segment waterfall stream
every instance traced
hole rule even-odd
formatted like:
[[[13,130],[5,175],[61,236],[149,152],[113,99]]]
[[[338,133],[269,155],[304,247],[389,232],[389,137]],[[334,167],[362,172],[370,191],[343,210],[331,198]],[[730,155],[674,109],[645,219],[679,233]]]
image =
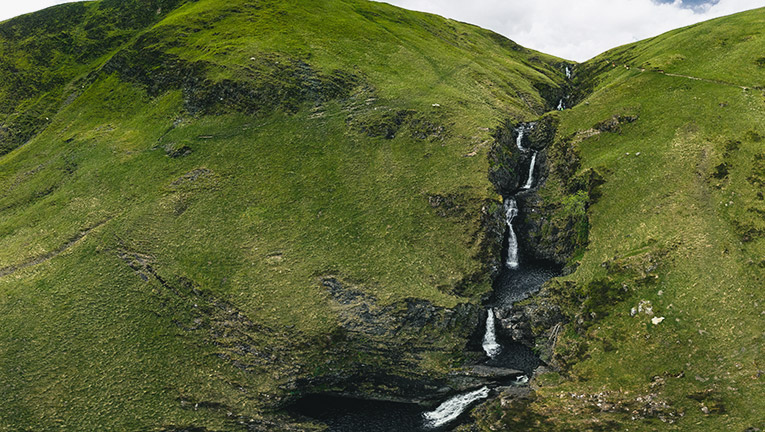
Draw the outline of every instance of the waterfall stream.
[[[440,405],[433,411],[423,414],[427,426],[433,428],[437,428],[446,424],[456,419],[473,403],[481,399],[487,398],[490,394],[490,390],[487,386],[482,388],[465,394],[455,396],[449,399]]]
[[[495,327],[495,314],[493,308],[489,308],[488,311],[486,323],[486,328],[482,346],[486,354],[491,358],[495,358],[501,351],[501,347],[497,341]]]
[[[515,196],[509,196],[504,198],[504,212],[507,229],[507,256],[505,262],[506,269],[502,271],[498,280],[503,287],[500,293],[495,292],[499,305],[506,307],[539,289],[544,282],[554,275],[554,271],[537,263],[530,263],[520,270],[518,241],[512,222],[519,212]],[[496,330],[497,315],[494,308],[490,306],[487,310],[487,316],[482,346],[483,350],[490,359],[489,364],[504,367],[526,365],[529,375],[539,360],[528,348],[516,343],[510,343],[505,351],[499,342]],[[484,388],[450,398],[435,410],[424,414],[426,427],[435,428],[443,426],[459,417],[475,401],[488,397],[490,391],[488,387]],[[525,132],[534,128],[535,123],[524,123],[517,127],[516,147],[524,153],[530,150],[522,145]],[[531,189],[534,184],[534,177],[538,152],[533,151],[527,179],[521,190]],[[525,384],[529,378],[525,375],[518,378],[516,384]],[[564,110],[564,102],[562,98],[557,109]],[[567,67],[567,77],[571,76]]]
[[[488,398],[492,391],[487,385],[479,389],[463,393],[449,398],[432,411],[424,412],[415,404],[357,400],[335,396],[319,395],[304,398],[294,406],[295,412],[324,421],[332,432],[355,432],[359,430],[370,432],[426,432],[451,430],[463,414],[477,401]],[[500,310],[507,311],[514,303],[527,297],[541,288],[545,281],[559,274],[559,270],[547,263],[526,258],[521,269],[519,246],[513,223],[519,212],[515,194],[504,197],[504,211],[507,247],[504,267],[494,282],[494,290],[487,311],[482,347],[488,358],[482,365],[489,367],[510,368],[523,371],[524,375],[517,376],[512,385],[525,385],[540,363],[539,358],[529,347],[497,333],[496,326],[504,320]],[[516,147],[524,154],[531,150],[523,146],[523,140],[527,132],[533,129],[536,123],[521,123],[516,129]],[[531,189],[534,185],[538,152],[533,150],[527,178],[519,193]],[[562,98],[557,106],[559,110],[565,109]],[[571,72],[566,66],[566,76],[570,79]]]
[[[518,149],[525,152],[527,150],[523,147],[522,142],[526,128],[526,124],[521,124],[516,130],[517,134],[516,143]]]
[[[536,161],[537,156],[537,152],[534,152],[531,159],[529,171],[528,178],[524,186],[523,187],[524,190],[527,190],[531,188],[533,184],[533,178]]]
[[[508,231],[508,244],[506,266],[511,269],[515,269],[519,267],[518,248],[518,244],[516,235],[513,229],[512,222],[515,217],[518,213],[517,205],[515,199],[510,198],[505,201],[505,218]]]

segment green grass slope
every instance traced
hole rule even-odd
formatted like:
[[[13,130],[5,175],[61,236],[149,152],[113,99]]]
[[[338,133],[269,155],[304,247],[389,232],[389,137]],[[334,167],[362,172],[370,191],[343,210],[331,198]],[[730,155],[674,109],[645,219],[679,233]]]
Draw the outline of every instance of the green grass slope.
[[[592,91],[575,108],[561,113],[560,141],[577,153],[580,173],[591,169],[604,179],[588,209],[590,226],[589,241],[574,273],[547,286],[570,319],[557,341],[555,359],[564,371],[542,375],[537,381],[537,399],[526,412],[507,412],[503,421],[497,412],[487,412],[486,425],[498,422],[510,427],[519,421],[556,430],[643,430],[738,431],[762,429],[765,404],[762,389],[765,298],[765,89],[765,9],[758,9],[685,28],[609,51],[577,68],[577,83]],[[543,194],[554,197],[562,184],[549,181]]]
[[[88,83],[73,79],[79,75],[88,72],[115,49],[158,21],[180,1],[176,0],[106,0],[97,2],[70,3],[57,6],[32,14],[23,15],[0,24],[0,155],[7,153],[27,141],[46,126],[61,107],[71,102]]]
[[[336,277],[384,310],[401,308],[407,298],[425,299],[437,308],[473,301],[489,289],[482,210],[496,195],[487,179],[490,129],[507,116],[529,120],[551,107],[542,97],[563,85],[556,59],[518,46],[486,30],[433,16],[360,0],[302,1],[199,0],[176,4],[147,1],[117,2],[107,0],[63,6],[0,24],[3,72],[24,82],[0,85],[4,124],[0,164],[0,430],[179,430],[191,426],[213,430],[286,428],[287,421],[262,414],[277,407],[298,388],[297,380],[341,374],[347,368],[384,362],[374,351],[344,350],[343,307],[331,298],[321,278]],[[430,347],[408,355],[402,363],[419,375],[444,371],[457,361],[465,341],[442,332],[398,336],[400,340]]]

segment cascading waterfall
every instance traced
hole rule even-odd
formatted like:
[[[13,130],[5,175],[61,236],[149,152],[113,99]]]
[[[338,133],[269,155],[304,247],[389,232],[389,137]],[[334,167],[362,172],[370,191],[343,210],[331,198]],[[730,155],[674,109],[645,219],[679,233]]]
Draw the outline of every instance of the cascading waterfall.
[[[505,217],[508,230],[508,245],[506,265],[511,269],[515,269],[519,267],[518,248],[518,244],[516,236],[512,226],[512,221],[518,213],[518,208],[515,199],[510,198],[505,201]]]
[[[531,188],[533,184],[533,178],[535,167],[536,162],[537,152],[534,152],[532,156],[532,157],[529,170],[528,178],[524,186],[523,187],[524,190],[527,190]]]
[[[434,411],[428,412],[423,414],[425,421],[425,425],[430,428],[438,428],[456,419],[474,402],[488,397],[490,393],[490,388],[486,387],[467,393],[453,397],[449,399],[437,407]]]
[[[488,312],[486,323],[486,329],[482,346],[487,355],[491,358],[496,357],[501,351],[501,345],[497,342],[495,328],[495,315],[494,311],[491,307]]]
[[[450,398],[432,411],[423,414],[425,427],[435,429],[445,425],[455,420],[476,401],[487,398],[491,392],[487,386],[477,390]],[[518,209],[516,201],[513,197],[507,197],[504,201],[505,219],[508,232],[508,244],[506,266],[511,270],[519,269],[519,252],[518,241],[512,225],[513,220],[518,214]],[[488,308],[487,313],[487,318],[482,346],[487,356],[493,359],[501,353],[502,347],[497,340],[494,308]],[[526,123],[516,128],[517,135],[516,142],[517,148],[523,152],[529,152],[527,148],[523,147],[522,141],[526,132],[534,127],[535,123]],[[532,155],[529,171],[528,178],[522,189],[527,190],[533,186],[536,161],[538,152],[534,151]],[[523,374],[516,379],[515,385],[525,385],[530,378]],[[559,104],[559,109],[563,109],[563,99]],[[566,67],[567,77],[570,77],[570,70]]]
[[[564,100],[565,99],[560,99],[557,108],[558,111],[561,111],[565,109]]]
[[[527,150],[523,147],[522,142],[526,128],[526,124],[521,124],[516,130],[517,134],[516,143],[518,149],[525,152]]]
[[[572,77],[570,68],[567,65],[565,68],[565,74],[567,79],[571,79],[571,77]]]

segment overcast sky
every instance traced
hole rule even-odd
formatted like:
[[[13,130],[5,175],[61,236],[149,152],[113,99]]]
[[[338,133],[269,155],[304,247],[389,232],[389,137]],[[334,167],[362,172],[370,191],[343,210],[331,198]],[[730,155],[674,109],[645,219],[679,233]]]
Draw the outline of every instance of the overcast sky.
[[[656,35],[672,29],[720,16],[764,6],[765,0],[663,0],[417,0],[387,0],[387,2],[406,8],[434,13],[494,30],[524,46],[571,60],[584,61],[610,48]],[[0,20],[65,2],[67,0],[0,0]]]
[[[386,2],[410,9],[430,12],[490,29],[505,36],[526,47],[575,61],[583,61],[614,47],[660,34],[669,30],[716,17],[765,6],[765,0],[721,0],[717,1],[701,0],[670,1],[639,0],[410,0],[386,0]]]

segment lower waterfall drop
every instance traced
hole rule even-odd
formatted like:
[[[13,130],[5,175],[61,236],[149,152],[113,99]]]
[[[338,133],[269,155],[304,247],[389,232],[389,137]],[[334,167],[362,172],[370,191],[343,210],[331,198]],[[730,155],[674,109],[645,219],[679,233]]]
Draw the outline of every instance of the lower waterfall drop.
[[[515,269],[519,267],[518,246],[517,238],[512,226],[512,221],[518,213],[518,208],[515,199],[510,198],[505,201],[505,216],[508,229],[508,245],[506,265],[511,269]]]
[[[501,345],[497,342],[495,328],[495,314],[493,308],[489,308],[486,323],[486,329],[482,345],[485,352],[490,358],[496,357],[501,351]]]
[[[433,411],[425,413],[423,415],[426,427],[431,428],[438,428],[448,423],[457,419],[470,405],[479,400],[487,398],[490,393],[490,389],[485,386],[483,388],[464,394],[455,396],[449,399],[440,405]]]

